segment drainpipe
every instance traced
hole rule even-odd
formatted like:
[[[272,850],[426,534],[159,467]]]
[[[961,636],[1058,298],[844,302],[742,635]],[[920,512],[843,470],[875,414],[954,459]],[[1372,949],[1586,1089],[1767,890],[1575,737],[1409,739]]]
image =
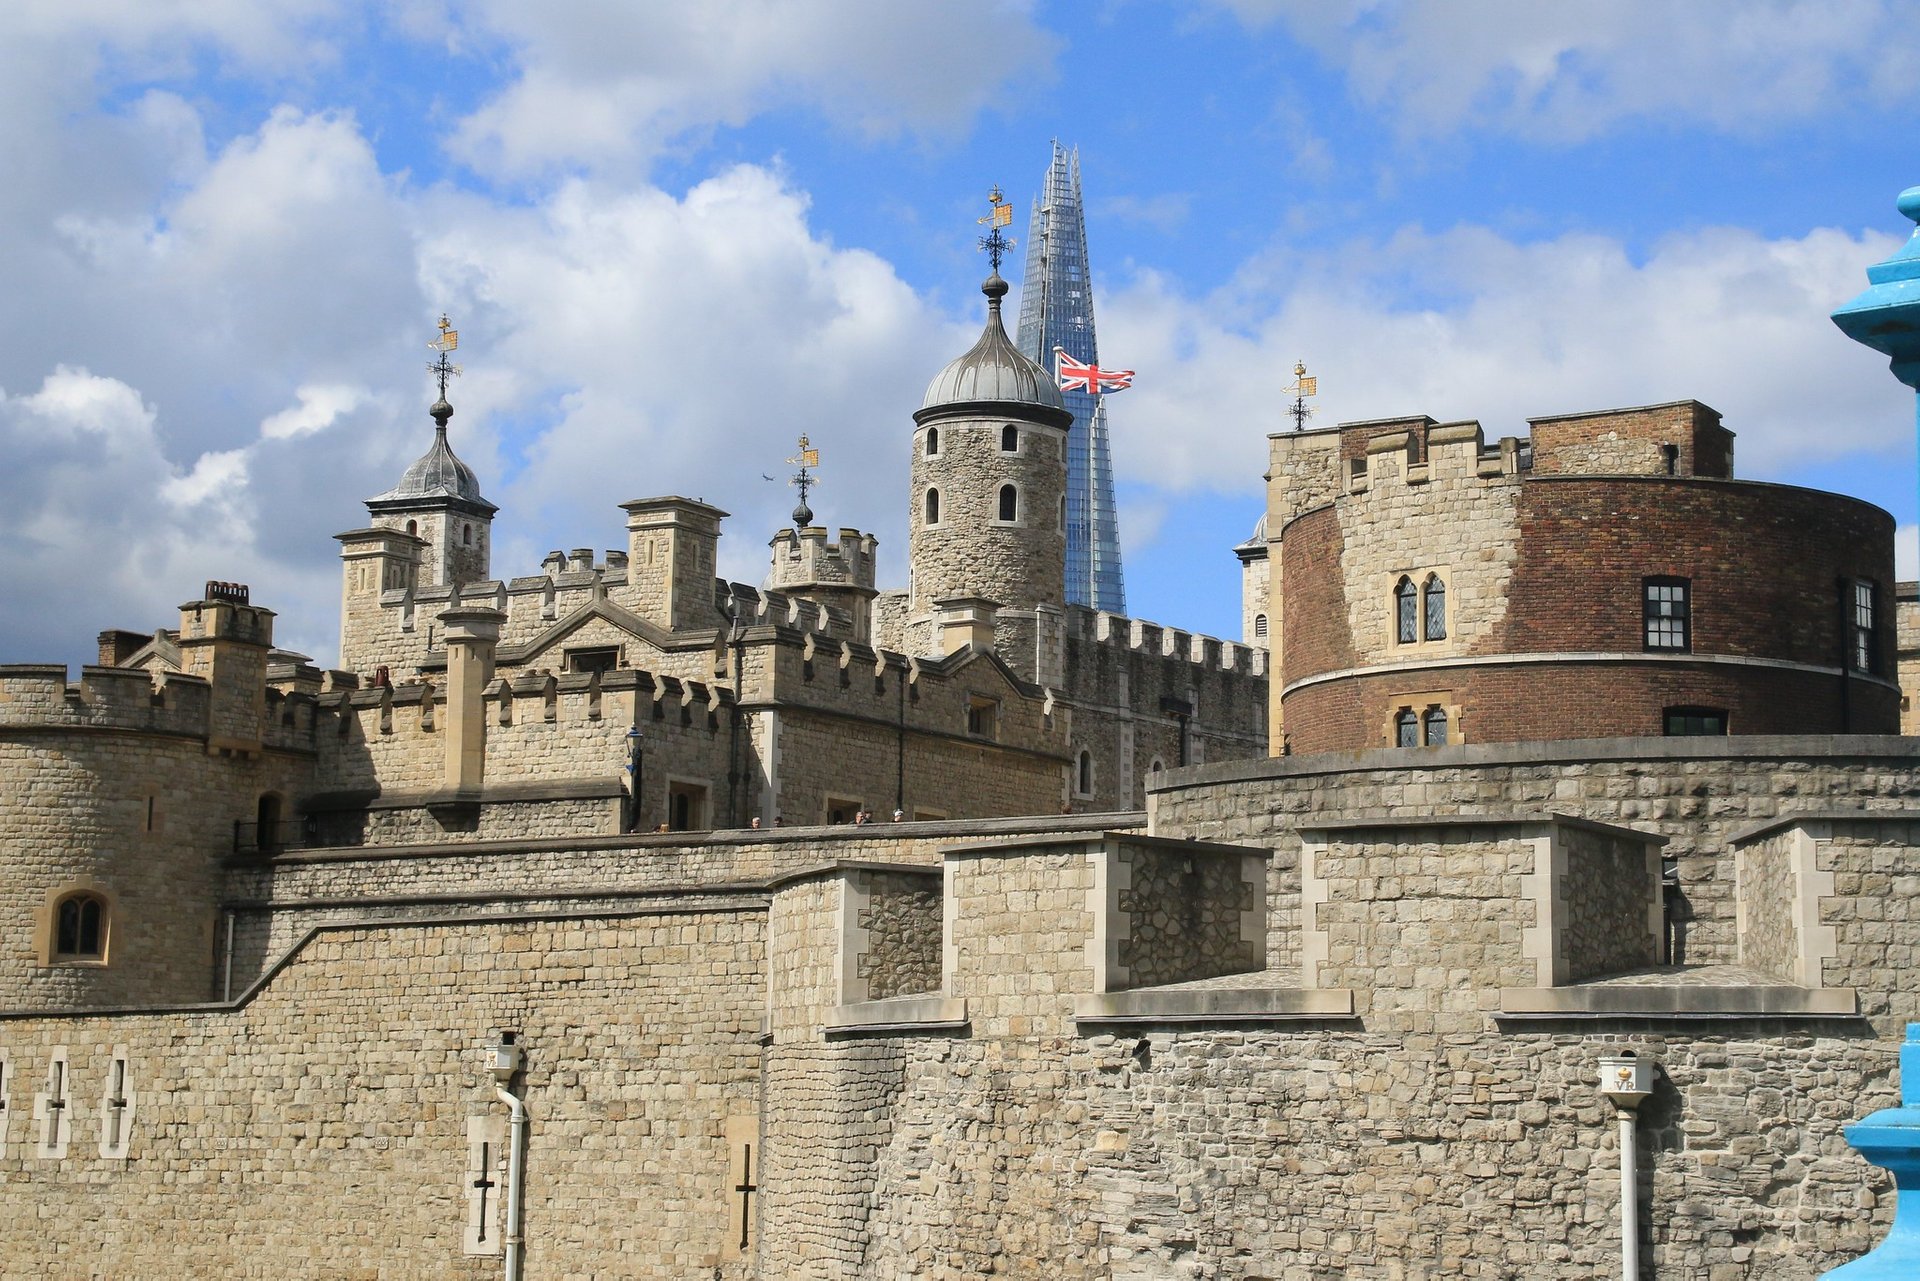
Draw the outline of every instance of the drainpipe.
[[[510,1110],[508,1179],[503,1242],[506,1281],[521,1281],[523,1240],[521,1229],[526,1142],[527,1110],[524,1101],[513,1094],[508,1087],[521,1062],[521,1051],[513,1031],[501,1031],[495,1044],[486,1047],[484,1062],[496,1081],[496,1095]]]
[[[1636,1056],[1632,1050],[1615,1057],[1603,1057],[1599,1060],[1601,1092],[1615,1105],[1618,1124],[1621,1168],[1622,1281],[1639,1281],[1639,1227],[1638,1223],[1636,1129],[1637,1107],[1652,1091],[1653,1064]]]
[[[898,707],[896,727],[896,793],[894,810],[898,813],[904,811],[904,782],[905,716],[907,685],[911,669],[904,666],[897,675],[897,703]]]
[[[222,980],[222,1002],[231,1000],[235,942],[235,911],[230,908],[224,911],[223,971]]]

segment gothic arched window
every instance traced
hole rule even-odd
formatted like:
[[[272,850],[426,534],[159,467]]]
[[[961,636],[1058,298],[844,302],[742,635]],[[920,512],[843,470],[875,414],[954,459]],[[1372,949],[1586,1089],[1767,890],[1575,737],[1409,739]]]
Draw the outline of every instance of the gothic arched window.
[[[80,892],[61,898],[54,909],[54,935],[52,957],[54,961],[99,961],[104,959],[107,921],[106,900],[95,894]]]
[[[1397,644],[1413,644],[1419,639],[1418,624],[1418,590],[1410,577],[1402,576],[1394,591],[1396,615],[1395,635]]]
[[[1446,585],[1438,575],[1428,575],[1423,590],[1423,635],[1426,640],[1444,640],[1447,636],[1446,611]]]

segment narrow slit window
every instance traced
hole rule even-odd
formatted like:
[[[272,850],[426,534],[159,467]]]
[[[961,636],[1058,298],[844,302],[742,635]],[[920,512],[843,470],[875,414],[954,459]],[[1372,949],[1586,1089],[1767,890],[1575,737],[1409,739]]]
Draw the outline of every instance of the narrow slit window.
[[[924,524],[930,526],[937,525],[940,520],[940,494],[937,488],[931,488],[926,491],[924,503]]]

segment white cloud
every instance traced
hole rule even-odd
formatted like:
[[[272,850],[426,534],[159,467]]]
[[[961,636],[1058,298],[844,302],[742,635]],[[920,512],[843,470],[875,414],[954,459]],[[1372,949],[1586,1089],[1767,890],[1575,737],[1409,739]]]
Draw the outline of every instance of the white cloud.
[[[579,166],[640,173],[655,156],[716,126],[739,125],[764,111],[795,106],[816,109],[834,123],[873,136],[957,131],[988,106],[1011,106],[1022,82],[1044,74],[1056,41],[1034,26],[1024,0],[1003,0],[991,6],[903,5],[893,0],[841,0],[800,6],[781,0],[708,0],[692,5],[635,5],[622,0],[587,0],[532,6],[513,0],[487,0],[464,11],[508,46],[516,77],[461,124],[452,142],[455,154],[484,173],[531,177]]]
[[[512,541],[540,525],[558,545],[618,546],[623,537],[617,502],[666,491],[704,498],[734,512],[723,547],[725,572],[755,582],[765,573],[765,539],[786,520],[794,497],[757,477],[777,472],[802,431],[823,451],[822,485],[812,504],[823,520],[877,529],[891,558],[903,551],[908,417],[933,372],[969,343],[980,321],[949,324],[871,253],[833,248],[809,226],[806,198],[763,169],[742,166],[698,185],[680,201],[659,192],[570,183],[534,210],[447,209],[423,245],[423,273],[433,293],[461,314],[468,373],[455,404],[537,425],[521,471],[504,487],[493,472],[486,492],[506,509],[499,526],[504,573],[530,573],[546,548]],[[455,447],[466,451],[456,416]]]
[[[1590,138],[1627,119],[1667,124],[1680,117],[1733,133],[1752,133],[1829,110],[1838,102],[1889,103],[1911,97],[1920,60],[1910,34],[1911,14],[1885,0],[1750,0],[1740,3],[1672,3],[1668,0],[1458,0],[1443,5],[1406,0],[1215,0],[1256,28],[1279,21],[1345,72],[1357,99],[1392,112],[1404,134],[1434,138],[1473,122],[1550,140]]]
[[[369,399],[366,388],[334,383],[319,385],[309,384],[299,387],[296,392],[297,404],[265,418],[260,425],[261,438],[271,440],[290,439],[324,430]]]
[[[1489,437],[1524,433],[1527,416],[1691,398],[1714,405],[1737,434],[1741,475],[1791,480],[1797,466],[1849,456],[1884,456],[1905,446],[1911,428],[1908,396],[1876,357],[1841,336],[1826,313],[1864,285],[1863,267],[1893,250],[1895,238],[1824,230],[1775,241],[1745,230],[1712,229],[1667,240],[1637,263],[1612,239],[1584,234],[1522,245],[1479,227],[1437,233],[1408,229],[1384,244],[1358,244],[1325,259],[1252,261],[1229,287],[1203,298],[1183,297],[1169,281],[1148,274],[1104,296],[1102,343],[1141,371],[1134,390],[1111,402],[1116,464],[1123,478],[1175,490],[1244,488],[1264,466],[1264,435],[1284,428],[1282,387],[1298,357],[1320,378],[1315,425],[1411,413],[1481,420]]]

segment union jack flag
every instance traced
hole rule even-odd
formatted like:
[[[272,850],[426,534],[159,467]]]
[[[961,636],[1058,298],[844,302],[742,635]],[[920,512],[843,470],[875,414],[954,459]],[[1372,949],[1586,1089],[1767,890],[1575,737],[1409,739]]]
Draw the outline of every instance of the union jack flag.
[[[1093,395],[1129,389],[1136,372],[1132,370],[1109,369],[1078,361],[1057,346],[1054,350],[1057,382],[1063,391],[1081,390]]]

